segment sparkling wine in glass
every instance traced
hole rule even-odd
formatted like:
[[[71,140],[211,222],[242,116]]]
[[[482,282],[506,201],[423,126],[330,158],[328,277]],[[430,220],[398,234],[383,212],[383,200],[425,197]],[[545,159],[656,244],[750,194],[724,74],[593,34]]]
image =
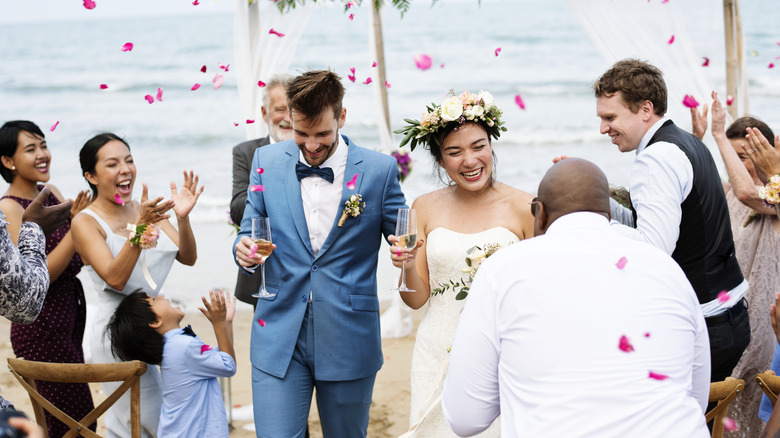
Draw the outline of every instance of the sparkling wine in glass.
[[[396,235],[399,240],[398,245],[408,249],[411,249],[415,247],[417,242],[417,233],[416,210],[408,208],[403,208],[398,210],[398,216],[396,228]],[[405,267],[406,259],[403,262],[401,285],[393,290],[404,292],[415,292],[415,290],[410,289],[406,286],[405,279]]]
[[[262,287],[259,292],[251,296],[258,298],[270,298],[276,296],[276,294],[272,294],[267,291],[265,281],[265,260],[271,255],[273,248],[269,218],[265,217],[256,217],[252,219],[251,239],[253,243],[257,248],[256,253],[260,255],[263,262],[261,265]]]

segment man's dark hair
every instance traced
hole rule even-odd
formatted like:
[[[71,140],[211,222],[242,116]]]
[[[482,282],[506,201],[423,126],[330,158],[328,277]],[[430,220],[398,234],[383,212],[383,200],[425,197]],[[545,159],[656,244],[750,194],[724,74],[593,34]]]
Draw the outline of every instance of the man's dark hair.
[[[635,114],[643,101],[648,100],[653,104],[655,115],[661,117],[667,112],[667,88],[661,71],[656,67],[648,63],[634,59],[624,59],[616,63],[594,83],[593,88],[596,97],[611,97],[620,91],[623,100],[627,107]]]
[[[133,292],[122,300],[116,309],[107,327],[114,355],[123,361],[140,360],[150,364],[160,364],[162,360],[164,341],[163,335],[149,325],[159,319],[152,309],[148,294],[141,292]]]
[[[322,113],[329,108],[333,109],[334,117],[338,118],[342,109],[342,102],[345,90],[338,75],[328,70],[318,70],[304,73],[291,80],[287,85],[287,97],[290,110],[301,114],[304,118],[313,122],[317,122]]]
[[[746,134],[746,129],[750,127],[758,129],[771,145],[775,146],[774,141],[775,137],[773,132],[767,124],[760,120],[749,116],[745,116],[736,120],[730,125],[726,131],[726,135],[728,139],[744,139]]]
[[[45,136],[39,127],[34,122],[23,120],[7,121],[0,129],[0,156],[14,157],[13,156],[18,148],[18,137],[21,132],[27,132],[32,135],[45,139]],[[6,182],[11,183],[13,179],[13,171],[0,164],[0,175]]]

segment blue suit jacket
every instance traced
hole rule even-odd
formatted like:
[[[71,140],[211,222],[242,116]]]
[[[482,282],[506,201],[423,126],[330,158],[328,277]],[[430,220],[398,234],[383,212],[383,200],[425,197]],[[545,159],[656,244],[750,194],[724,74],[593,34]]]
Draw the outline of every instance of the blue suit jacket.
[[[292,140],[256,149],[252,169],[263,168],[263,173],[252,172],[250,184],[261,184],[266,188],[262,193],[249,191],[240,232],[236,240],[251,233],[251,217],[263,216],[270,218],[273,243],[278,246],[266,262],[266,288],[276,297],[258,300],[252,330],[250,358],[253,365],[266,373],[283,379],[290,363],[306,309],[310,290],[313,296],[312,306],[314,329],[314,379],[330,381],[353,380],[376,374],[383,362],[380,333],[376,275],[378,251],[386,235],[394,234],[398,208],[406,207],[404,195],[401,191],[396,161],[393,157],[359,147],[343,136],[349,146],[344,181],[358,174],[354,191],[344,186],[338,211],[330,232],[316,257],[313,253],[302,204],[300,184],[296,176],[295,165],[299,160],[299,149]],[[341,228],[336,226],[348,197],[356,192],[362,195],[365,207],[360,216],[348,218]],[[268,325],[260,326],[257,318],[262,318]]]

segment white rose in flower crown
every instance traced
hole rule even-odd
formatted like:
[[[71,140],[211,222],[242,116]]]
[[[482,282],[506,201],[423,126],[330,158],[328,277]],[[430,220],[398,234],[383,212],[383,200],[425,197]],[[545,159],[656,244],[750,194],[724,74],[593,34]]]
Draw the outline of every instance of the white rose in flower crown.
[[[479,95],[477,96],[483,101],[484,105],[484,109],[487,111],[494,106],[494,99],[493,95],[489,92],[485,91],[480,91]]]
[[[463,113],[463,105],[458,97],[453,96],[446,99],[442,104],[440,109],[441,113],[441,119],[445,121],[454,121],[459,119]]]

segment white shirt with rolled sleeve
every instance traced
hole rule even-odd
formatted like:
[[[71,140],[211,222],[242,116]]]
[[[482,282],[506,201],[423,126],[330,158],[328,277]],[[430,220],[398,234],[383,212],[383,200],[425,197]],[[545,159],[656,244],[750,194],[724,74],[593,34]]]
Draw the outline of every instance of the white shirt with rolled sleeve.
[[[607,219],[599,214],[582,212],[566,215],[554,221],[545,235],[520,242],[493,254],[481,267],[473,283],[456,332],[442,398],[443,414],[456,434],[468,436],[487,428],[500,413],[503,437],[587,437],[664,436],[709,437],[703,418],[709,395],[710,362],[707,329],[693,289],[678,265],[667,255],[648,244],[623,237],[611,231]],[[621,336],[626,336],[634,350],[627,353],[619,348]],[[624,256],[628,260],[622,270],[615,264]],[[650,377],[650,372],[669,377],[661,380]]]

